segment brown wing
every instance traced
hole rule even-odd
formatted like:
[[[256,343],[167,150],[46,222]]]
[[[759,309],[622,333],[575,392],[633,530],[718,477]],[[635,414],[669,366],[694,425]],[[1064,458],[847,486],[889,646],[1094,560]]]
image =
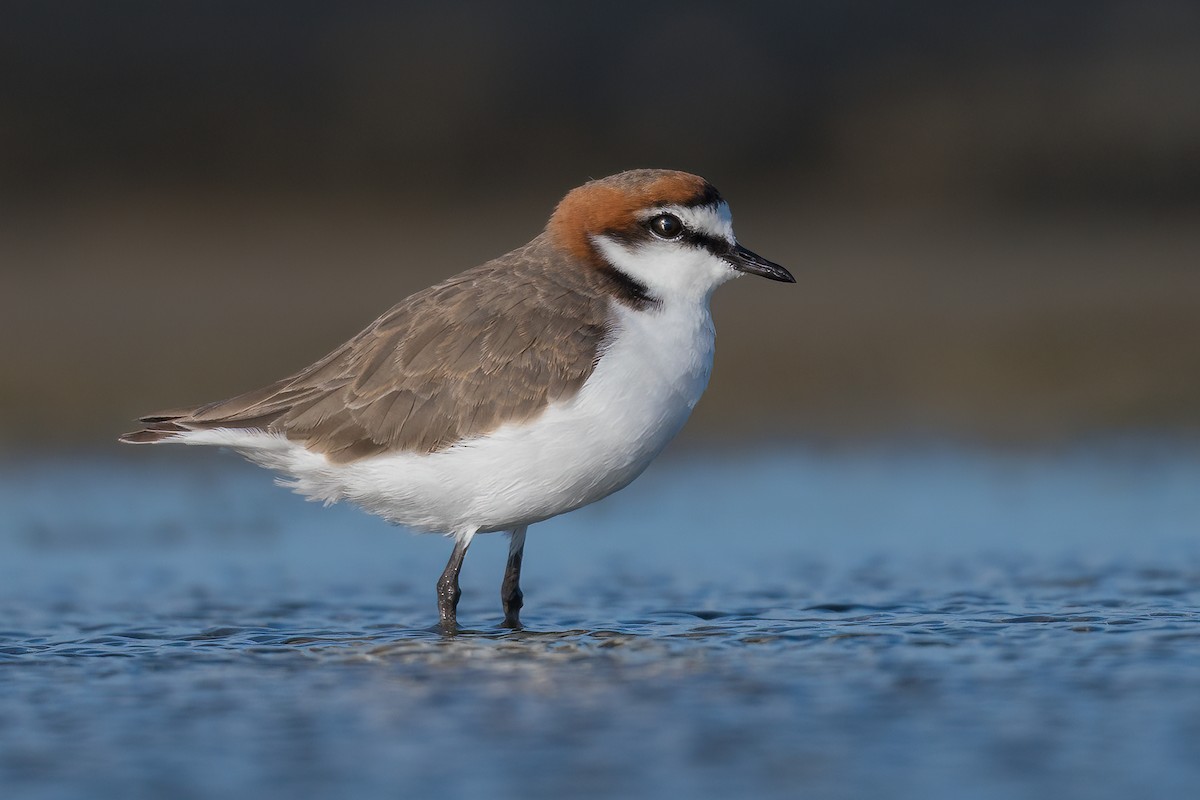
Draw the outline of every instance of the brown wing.
[[[488,433],[506,422],[532,419],[553,402],[573,396],[590,376],[608,330],[610,313],[607,295],[570,264],[554,270],[555,251],[538,238],[526,247],[418,293],[399,303],[356,337],[305,370],[266,387],[224,401],[145,417],[146,428],[121,438],[132,443],[160,441],[178,432],[218,428],[256,428],[283,434],[341,463],[389,451],[435,452],[467,438]]]

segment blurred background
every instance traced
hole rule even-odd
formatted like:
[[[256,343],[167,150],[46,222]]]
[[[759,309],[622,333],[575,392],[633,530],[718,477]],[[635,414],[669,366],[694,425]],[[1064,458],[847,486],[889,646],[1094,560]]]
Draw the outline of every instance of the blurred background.
[[[1065,441],[1109,431],[1197,431],[1200,418],[1200,6],[1194,2],[962,2],[764,3],[742,11],[716,2],[568,4],[321,2],[8,2],[0,13],[0,443],[12,447],[110,442],[135,416],[165,406],[216,399],[271,381],[314,360],[410,292],[522,244],[538,232],[561,194],[591,177],[643,166],[679,168],[708,176],[730,200],[742,243],[794,270],[796,287],[746,279],[718,292],[713,305],[720,339],[713,382],[687,437],[780,436],[838,440],[912,435],[1016,443]]]
[[[25,800],[370,797],[960,799],[994,800],[1188,798],[1200,781],[1200,112],[1200,4],[1194,0],[945,2],[426,3],[284,0],[0,0],[0,796]],[[410,293],[529,241],[565,192],[590,178],[650,165],[706,175],[731,202],[741,242],[795,272],[796,286],[744,278],[713,297],[718,343],[712,385],[674,451],[618,496],[535,526],[523,571],[526,632],[500,632],[496,593],[508,554],[504,537],[480,537],[463,572],[462,637],[434,634],[434,583],[450,548],[441,537],[408,537],[347,505],[322,511],[271,485],[270,476],[224,453],[118,447],[138,414],[251,390],[311,363]]]

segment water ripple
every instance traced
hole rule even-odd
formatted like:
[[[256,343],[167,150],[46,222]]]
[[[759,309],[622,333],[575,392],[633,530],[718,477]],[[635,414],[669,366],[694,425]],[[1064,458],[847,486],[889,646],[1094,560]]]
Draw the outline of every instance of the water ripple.
[[[271,488],[256,472],[181,466],[179,472],[98,464],[20,465],[1,483],[0,548],[0,793],[24,800],[361,797],[888,798],[992,798],[1190,796],[1200,781],[1200,550],[1199,457],[1167,463],[1152,481],[1120,459],[1055,458],[1027,467],[994,457],[882,454],[856,459],[775,457],[675,467],[631,488],[629,496],[546,525],[554,534],[530,542],[524,631],[500,630],[496,586],[505,555],[502,540],[482,536],[464,572],[463,632],[450,638],[435,632],[432,584],[447,554],[439,539],[404,539],[375,522],[343,509],[317,510]],[[80,487],[76,504],[61,503],[62,484]],[[753,500],[727,509],[731,485]]]

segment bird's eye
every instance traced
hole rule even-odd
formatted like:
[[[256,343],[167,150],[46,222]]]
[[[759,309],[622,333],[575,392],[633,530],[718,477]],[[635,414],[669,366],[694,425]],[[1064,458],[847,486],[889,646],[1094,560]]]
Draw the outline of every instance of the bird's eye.
[[[649,223],[650,230],[656,235],[664,239],[674,239],[679,237],[683,233],[684,228],[683,224],[679,218],[671,214],[661,214],[652,218]]]

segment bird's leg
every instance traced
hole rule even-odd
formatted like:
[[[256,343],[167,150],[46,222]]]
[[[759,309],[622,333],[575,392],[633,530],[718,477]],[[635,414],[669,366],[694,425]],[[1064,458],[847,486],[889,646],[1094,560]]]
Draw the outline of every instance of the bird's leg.
[[[513,530],[510,534],[509,554],[501,589],[501,596],[504,613],[502,627],[516,629],[521,628],[519,613],[523,605],[523,594],[519,585],[527,525]]]
[[[452,633],[458,631],[456,611],[461,594],[459,583],[459,573],[472,537],[456,537],[454,548],[446,567],[437,583],[438,604],[441,630],[445,633]]]

